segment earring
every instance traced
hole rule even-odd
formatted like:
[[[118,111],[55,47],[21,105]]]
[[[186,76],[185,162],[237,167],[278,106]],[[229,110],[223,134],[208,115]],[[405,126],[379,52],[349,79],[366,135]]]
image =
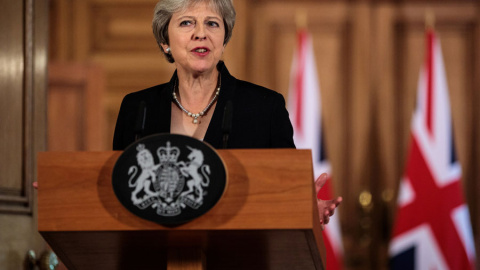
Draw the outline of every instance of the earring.
[[[166,49],[166,53],[169,54],[171,53],[170,47],[167,47]]]

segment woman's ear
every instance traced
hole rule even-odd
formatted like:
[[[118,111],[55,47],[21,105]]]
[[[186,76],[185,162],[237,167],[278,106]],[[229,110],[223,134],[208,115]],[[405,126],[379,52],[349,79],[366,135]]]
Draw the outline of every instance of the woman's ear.
[[[169,54],[170,54],[170,49],[168,44],[161,43],[161,46],[164,53]]]

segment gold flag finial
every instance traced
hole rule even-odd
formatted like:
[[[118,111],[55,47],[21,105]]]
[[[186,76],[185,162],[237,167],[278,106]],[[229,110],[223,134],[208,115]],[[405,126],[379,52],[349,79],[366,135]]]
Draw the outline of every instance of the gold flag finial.
[[[302,8],[303,9],[297,9],[295,15],[295,21],[297,29],[303,29],[307,28],[308,20],[307,14],[306,10]]]
[[[430,29],[434,29],[435,25],[435,16],[434,12],[430,9],[427,9],[425,13],[425,26],[426,30]]]

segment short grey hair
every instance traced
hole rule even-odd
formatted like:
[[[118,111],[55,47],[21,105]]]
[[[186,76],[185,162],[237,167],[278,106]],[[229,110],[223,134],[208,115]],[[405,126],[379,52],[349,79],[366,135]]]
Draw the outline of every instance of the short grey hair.
[[[233,5],[233,0],[159,0],[155,7],[152,25],[153,33],[158,45],[170,63],[174,62],[172,55],[164,52],[160,44],[165,44],[169,45],[168,27],[173,13],[184,10],[197,3],[204,2],[208,3],[222,16],[225,28],[224,46],[226,45],[231,38],[236,18],[236,12]]]

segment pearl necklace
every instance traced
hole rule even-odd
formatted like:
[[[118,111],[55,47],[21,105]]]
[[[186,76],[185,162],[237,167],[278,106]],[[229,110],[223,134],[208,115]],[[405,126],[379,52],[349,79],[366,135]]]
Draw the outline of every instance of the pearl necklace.
[[[221,86],[221,78],[219,73],[218,82],[218,86],[216,89],[215,95],[205,108],[203,110],[196,114],[189,111],[183,107],[177,97],[176,93],[177,85],[177,81],[178,79],[175,81],[173,94],[173,98],[174,100],[182,111],[186,113],[188,116],[193,118],[192,124],[199,124],[200,122],[198,118],[203,116],[217,99],[218,98]]]

